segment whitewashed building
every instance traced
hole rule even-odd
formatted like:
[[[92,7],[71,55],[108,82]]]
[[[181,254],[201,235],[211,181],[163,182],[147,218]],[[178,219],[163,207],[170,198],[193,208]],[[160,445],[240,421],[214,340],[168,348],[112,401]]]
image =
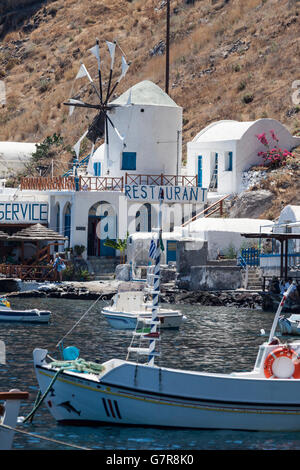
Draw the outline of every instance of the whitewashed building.
[[[240,122],[232,120],[226,120],[214,122],[206,127],[197,134],[192,141],[187,144],[187,160],[186,171],[190,174],[198,174],[198,186],[207,188],[220,194],[226,194],[239,193],[242,189],[242,173],[248,170],[251,166],[263,163],[262,157],[258,156],[258,152],[266,150],[266,147],[258,140],[257,135],[265,133],[271,149],[277,144],[273,140],[270,131],[274,131],[279,140],[278,145],[280,148],[290,150],[300,145],[300,138],[292,136],[285,126],[276,120],[267,118],[248,122]]]

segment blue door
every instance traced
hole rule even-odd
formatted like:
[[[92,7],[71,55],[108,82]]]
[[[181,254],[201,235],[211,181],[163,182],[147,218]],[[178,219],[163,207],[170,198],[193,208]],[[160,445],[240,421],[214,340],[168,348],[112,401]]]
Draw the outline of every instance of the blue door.
[[[202,187],[202,156],[198,156],[198,187]]]
[[[176,262],[176,256],[177,242],[172,240],[168,240],[167,243],[167,265],[168,263],[169,262]]]

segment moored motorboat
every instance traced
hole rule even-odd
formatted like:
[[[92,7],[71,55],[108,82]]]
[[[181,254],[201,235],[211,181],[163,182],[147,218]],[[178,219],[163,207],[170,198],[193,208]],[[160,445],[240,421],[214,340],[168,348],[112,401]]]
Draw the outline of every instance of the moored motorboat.
[[[120,292],[115,295],[112,300],[112,304],[103,308],[102,313],[103,315],[109,323],[111,327],[118,329],[134,329],[137,327],[138,323],[144,320],[151,320],[152,314],[152,304],[147,303],[145,300],[145,293],[142,291],[131,291],[127,292]],[[160,324],[160,328],[179,328],[186,318],[180,311],[158,307],[158,316]]]
[[[11,308],[10,303],[6,299],[0,298],[0,321],[11,322],[11,321],[16,322],[32,322],[45,323],[49,322],[51,313],[50,311],[35,309],[28,309],[24,310],[18,309],[15,310]]]

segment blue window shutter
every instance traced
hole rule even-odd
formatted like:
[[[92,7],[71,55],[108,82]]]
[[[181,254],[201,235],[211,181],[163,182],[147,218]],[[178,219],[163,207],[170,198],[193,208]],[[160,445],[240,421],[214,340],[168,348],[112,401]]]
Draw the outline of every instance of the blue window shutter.
[[[101,176],[101,162],[94,162],[93,166],[94,170],[94,176]]]
[[[123,152],[122,155],[122,165],[121,169],[124,170],[136,170],[136,152]]]
[[[198,156],[198,187],[202,187],[202,175],[203,177],[202,172],[202,156]]]
[[[228,171],[232,171],[233,167],[233,153],[231,152],[229,152],[228,163]]]

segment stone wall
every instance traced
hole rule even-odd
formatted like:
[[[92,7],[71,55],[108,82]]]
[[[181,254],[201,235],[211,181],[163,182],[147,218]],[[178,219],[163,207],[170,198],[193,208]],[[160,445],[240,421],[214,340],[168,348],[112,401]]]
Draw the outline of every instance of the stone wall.
[[[188,290],[195,291],[203,291],[226,290],[234,290],[242,287],[243,280],[242,279],[242,271],[240,267],[236,266],[217,266],[215,265],[211,266],[205,265],[207,266],[192,266]]]
[[[195,241],[178,241],[177,244],[176,258],[177,280],[177,286],[180,288],[189,289],[189,285],[191,281],[191,268],[194,266],[201,266],[207,264],[208,250],[208,246],[206,241],[199,240],[199,241],[193,240]]]

